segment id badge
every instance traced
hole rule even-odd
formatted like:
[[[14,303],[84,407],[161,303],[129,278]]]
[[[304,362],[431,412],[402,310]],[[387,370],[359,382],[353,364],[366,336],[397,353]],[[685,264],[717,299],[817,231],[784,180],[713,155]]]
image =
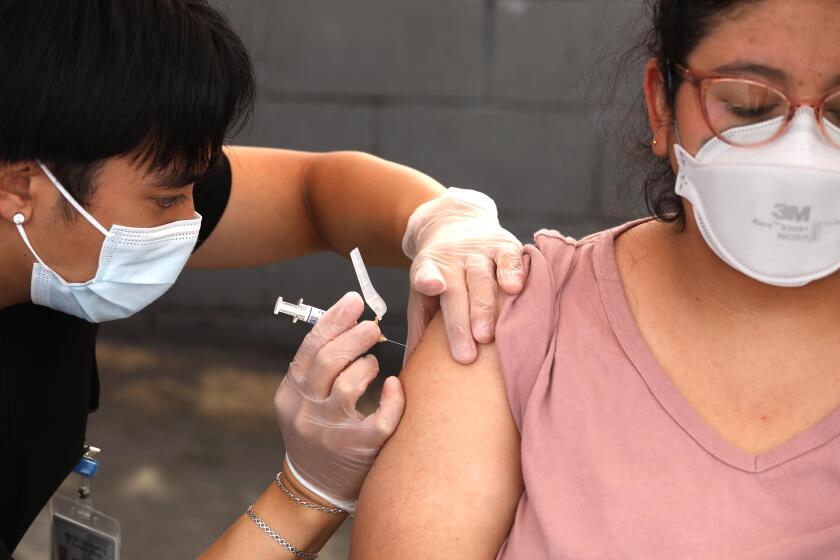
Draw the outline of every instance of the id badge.
[[[82,459],[72,471],[80,476],[76,499],[72,500],[59,494],[55,495],[51,503],[51,560],[118,560],[120,545],[120,525],[118,520],[94,509],[91,500],[91,480],[98,473],[100,464],[96,457],[101,450],[85,443]]]
[[[120,526],[119,521],[88,506],[60,495],[55,495],[52,501],[51,530],[51,560],[118,560],[120,545]]]

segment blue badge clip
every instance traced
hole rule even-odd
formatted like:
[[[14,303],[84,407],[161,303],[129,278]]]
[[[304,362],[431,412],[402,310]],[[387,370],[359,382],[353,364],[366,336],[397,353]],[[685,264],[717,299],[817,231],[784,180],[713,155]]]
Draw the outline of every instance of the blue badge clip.
[[[84,449],[84,455],[80,461],[72,471],[86,478],[93,478],[98,472],[100,465],[99,461],[95,457],[101,450],[95,447],[86,445]]]

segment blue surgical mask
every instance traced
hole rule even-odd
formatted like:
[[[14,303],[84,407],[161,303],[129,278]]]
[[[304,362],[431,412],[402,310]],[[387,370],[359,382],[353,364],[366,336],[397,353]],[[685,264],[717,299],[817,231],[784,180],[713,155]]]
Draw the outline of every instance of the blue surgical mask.
[[[46,175],[66,200],[105,238],[100,254],[98,269],[93,279],[82,283],[67,282],[41,259],[32,246],[21,224],[16,224],[21,237],[37,261],[33,266],[31,285],[31,298],[33,302],[95,323],[125,318],[135,314],[163,295],[173,284],[186,264],[197,241],[202,217],[197,212],[194,219],[179,221],[153,228],[139,228],[116,225],[107,230],[76,201],[46,166],[38,162]]]

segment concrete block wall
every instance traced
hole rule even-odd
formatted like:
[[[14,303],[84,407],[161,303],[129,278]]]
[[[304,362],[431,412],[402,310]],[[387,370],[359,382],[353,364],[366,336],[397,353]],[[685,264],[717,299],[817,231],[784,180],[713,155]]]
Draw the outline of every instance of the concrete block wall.
[[[479,188],[496,199],[504,224],[526,242],[539,227],[551,227],[579,237],[640,213],[636,186],[624,185],[610,128],[627,104],[604,108],[600,102],[616,58],[645,25],[641,0],[213,0],[225,12],[246,41],[258,72],[259,92],[254,121],[234,142],[315,151],[352,149],[370,152],[421,169],[446,185]],[[104,327],[105,333],[181,337],[221,344],[252,344],[295,348],[305,330],[274,319],[270,313],[275,296],[303,297],[309,302],[325,306],[356,285],[349,263],[329,254],[251,271],[187,272],[167,296],[135,319]],[[373,280],[391,306],[386,322],[392,338],[402,336],[407,277],[404,271],[373,270]],[[633,95],[641,89],[641,67],[622,88]]]

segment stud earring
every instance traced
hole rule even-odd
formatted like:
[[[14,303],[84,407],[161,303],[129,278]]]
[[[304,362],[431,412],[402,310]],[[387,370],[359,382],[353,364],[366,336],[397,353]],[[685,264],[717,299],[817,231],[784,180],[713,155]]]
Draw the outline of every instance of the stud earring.
[[[14,224],[19,225],[23,224],[25,222],[25,218],[24,214],[20,213],[16,213],[15,215],[14,213],[13,220]]]
[[[658,142],[657,139],[654,138],[652,141],[652,146],[657,146]]]

